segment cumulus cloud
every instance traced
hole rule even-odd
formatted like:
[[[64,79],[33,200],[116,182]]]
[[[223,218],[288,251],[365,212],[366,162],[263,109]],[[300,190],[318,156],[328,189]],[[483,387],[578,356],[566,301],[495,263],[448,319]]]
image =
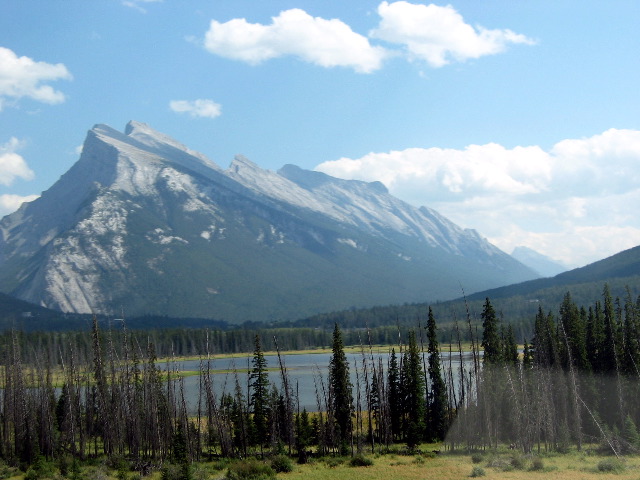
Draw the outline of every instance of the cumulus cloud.
[[[384,41],[404,46],[410,57],[426,61],[432,67],[441,67],[453,61],[463,61],[503,52],[509,44],[534,44],[534,41],[521,34],[517,34],[508,29],[500,30],[496,29],[492,30],[481,27],[476,28],[466,23],[461,15],[451,6],[413,4],[403,1],[389,3],[385,1],[378,6],[378,13],[381,18],[379,26],[370,32],[370,36]]]
[[[20,141],[13,136],[6,144],[0,146],[0,183],[6,186],[10,186],[16,178],[21,178],[25,180],[30,180],[34,177],[34,173],[28,166],[23,157],[16,152],[22,145]]]
[[[45,62],[37,61],[25,56],[19,57],[11,50],[0,46],[0,111],[7,99],[19,99],[23,97],[28,97],[41,102],[52,104],[58,104],[65,100],[64,94],[46,83],[51,81],[72,79],[71,75],[63,64],[50,64]]]
[[[480,26],[474,27],[466,23],[461,15],[451,6],[412,4],[402,0],[391,3],[384,1],[377,8],[380,19],[378,27],[370,31],[368,38],[353,31],[350,26],[338,19],[328,20],[312,16],[300,9],[287,10],[272,18],[272,23],[268,25],[247,22],[245,18],[238,18],[222,23],[212,19],[204,41],[205,48],[214,54],[256,65],[270,59],[290,55],[323,67],[347,66],[361,73],[370,73],[381,68],[385,59],[404,54],[408,59],[425,61],[432,67],[441,67],[453,61],[463,61],[502,52],[510,44],[531,44],[536,43],[524,35],[505,29],[488,29]],[[393,48],[371,45],[369,38],[388,42]]]
[[[172,111],[179,113],[186,113],[193,117],[208,118],[216,118],[222,114],[221,105],[211,100],[205,99],[198,99],[193,101],[181,100],[174,100],[170,102],[169,106]]]
[[[640,244],[640,219],[630,206],[640,205],[640,131],[612,129],[588,138],[562,140],[547,151],[538,146],[520,146],[509,149],[497,144],[471,145],[463,149],[417,148],[381,153],[371,153],[358,159],[344,158],[319,164],[315,169],[337,177],[370,181],[379,180],[386,184],[391,193],[413,204],[430,206],[464,227],[475,228],[508,253],[516,246],[523,245],[573,265],[582,265]]]
[[[38,195],[34,195],[22,196],[11,194],[4,194],[0,196],[0,218],[4,216],[14,212],[25,202],[30,202],[38,198]]]
[[[312,16],[299,8],[283,11],[277,16],[272,18],[272,23],[268,25],[248,22],[241,18],[222,23],[212,20],[205,36],[205,48],[210,52],[224,57],[243,61],[255,65],[270,59],[285,56],[295,56],[307,62],[324,67],[348,67],[362,73],[370,73],[380,68],[387,53],[384,48],[371,45],[366,37],[354,32],[348,25],[337,19],[325,19]]]

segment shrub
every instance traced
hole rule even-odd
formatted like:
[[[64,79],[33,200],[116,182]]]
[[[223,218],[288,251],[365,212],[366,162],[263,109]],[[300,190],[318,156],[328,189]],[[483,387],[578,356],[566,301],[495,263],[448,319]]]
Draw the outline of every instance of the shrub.
[[[519,455],[514,455],[516,456],[511,457],[510,462],[511,465],[514,469],[521,470],[525,468],[525,458]]]
[[[373,460],[361,454],[358,454],[351,458],[350,462],[350,466],[355,467],[360,467],[364,466],[365,467],[374,465],[373,464]]]
[[[481,477],[486,475],[485,471],[482,467],[476,466],[474,467],[473,467],[470,477]]]
[[[247,459],[247,460],[236,462],[229,466],[225,479],[229,480],[270,480],[276,478],[276,473],[270,465],[255,459]]]
[[[479,453],[474,453],[471,455],[471,459],[472,463],[477,464],[482,462],[483,460],[483,455]]]
[[[618,473],[624,470],[625,466],[620,460],[613,458],[609,458],[611,459],[606,459],[599,462],[597,466],[597,470],[601,472],[612,473]]]
[[[280,454],[281,455],[276,455],[272,458],[270,463],[273,470],[278,473],[288,473],[293,471],[293,464],[291,460],[288,456]]]
[[[544,470],[544,463],[541,457],[536,457],[532,459],[532,464],[530,469],[533,471],[540,471]]]
[[[170,463],[165,463],[161,470],[161,480],[181,480],[181,474],[182,474],[180,466],[176,464]]]
[[[25,474],[25,480],[36,480],[44,478],[52,478],[55,472],[55,468],[53,464],[47,461],[44,457],[38,456],[35,460],[33,464],[28,468]]]
[[[326,463],[329,468],[334,468],[340,465],[344,462],[344,459],[340,457],[331,457],[327,459],[326,458]]]

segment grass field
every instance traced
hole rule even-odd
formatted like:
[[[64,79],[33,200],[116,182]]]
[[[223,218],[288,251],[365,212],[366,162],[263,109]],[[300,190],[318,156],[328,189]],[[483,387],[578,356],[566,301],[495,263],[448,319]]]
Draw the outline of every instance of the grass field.
[[[373,463],[369,466],[351,466],[350,457],[328,457],[310,460],[308,464],[300,465],[292,462],[292,472],[277,474],[277,480],[393,480],[397,479],[418,480],[448,480],[474,478],[517,480],[555,479],[566,480],[614,479],[625,480],[640,480],[640,456],[629,456],[619,459],[610,455],[597,454],[594,449],[586,449],[581,452],[574,451],[564,454],[552,453],[530,456],[506,450],[495,452],[483,452],[472,455],[443,453],[438,455],[431,453],[432,447],[438,449],[438,445],[422,446],[425,453],[412,455],[397,453],[364,455]],[[85,464],[74,478],[80,480],[179,480],[180,476],[155,471],[147,477],[141,477],[135,472],[116,471],[101,460],[96,460]],[[232,465],[232,461],[223,460],[216,462],[205,462],[192,465],[192,480],[223,480],[226,476],[228,467]],[[0,479],[25,480],[25,474],[17,469],[3,465],[0,469]],[[62,480],[66,478],[51,464],[46,474],[26,476],[31,480],[41,480],[47,478]],[[256,477],[234,477],[240,480],[256,480]],[[268,480],[267,476],[260,480]]]
[[[277,475],[284,480],[388,480],[395,479],[448,480],[470,478],[475,469],[477,478],[520,480],[546,479],[550,478],[572,480],[604,479],[609,478],[638,480],[640,476],[640,457],[629,457],[619,461],[614,457],[573,452],[561,455],[542,455],[534,465],[533,458],[519,455],[514,456],[507,453],[497,455],[485,454],[480,462],[474,463],[470,455],[456,455],[444,454],[431,457],[394,455],[372,456],[373,465],[368,467],[352,467],[346,462],[330,468],[324,461],[305,465],[295,465],[293,472]]]

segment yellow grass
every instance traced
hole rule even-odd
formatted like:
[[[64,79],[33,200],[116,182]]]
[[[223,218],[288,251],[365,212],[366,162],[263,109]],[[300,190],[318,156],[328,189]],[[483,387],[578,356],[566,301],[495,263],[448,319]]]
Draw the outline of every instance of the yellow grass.
[[[391,480],[395,479],[448,480],[469,478],[474,467],[480,467],[485,471],[484,479],[525,480],[547,479],[572,480],[603,480],[610,479],[627,480],[640,478],[640,457],[627,457],[623,459],[624,469],[618,473],[605,473],[598,470],[598,463],[614,457],[573,452],[565,455],[541,456],[545,468],[540,471],[531,471],[531,458],[525,457],[525,468],[506,471],[502,468],[488,466],[489,458],[487,455],[480,464],[474,464],[469,455],[454,455],[444,454],[433,457],[393,455],[370,456],[375,463],[369,467],[350,467],[347,461],[333,468],[327,466],[325,462],[318,461],[307,465],[295,465],[293,472],[278,475],[279,480]],[[504,453],[498,456],[507,462],[510,457],[509,453]]]

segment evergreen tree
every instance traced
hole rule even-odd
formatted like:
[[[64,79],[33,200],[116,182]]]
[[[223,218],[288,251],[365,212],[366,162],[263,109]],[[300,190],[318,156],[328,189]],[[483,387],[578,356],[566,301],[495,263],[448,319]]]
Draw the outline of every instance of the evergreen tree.
[[[503,360],[505,364],[513,366],[517,366],[519,362],[518,346],[516,342],[514,333],[512,325],[508,324],[507,328],[503,328]]]
[[[559,320],[564,338],[560,346],[563,353],[562,357],[563,367],[569,369],[569,358],[573,362],[574,366],[580,370],[588,370],[590,366],[588,361],[588,357],[586,345],[586,328],[577,306],[573,301],[569,292],[567,292],[564,297],[559,312]]]
[[[638,323],[638,310],[631,297],[630,287],[626,287],[626,292],[624,310],[624,333],[623,354],[621,360],[621,367],[623,372],[628,375],[638,375],[640,368],[640,331]]]
[[[448,402],[447,398],[446,385],[442,377],[439,346],[437,335],[437,327],[431,306],[429,308],[427,325],[428,359],[428,372],[430,384],[428,410],[428,433],[431,440],[438,441],[444,440],[448,424],[447,417],[447,408]]]
[[[602,312],[601,303],[596,300],[595,307],[589,307],[587,318],[587,334],[586,347],[588,360],[594,373],[599,373],[603,371],[602,350],[604,342],[605,333],[604,328],[604,322]]]
[[[487,296],[481,316],[483,329],[482,346],[484,350],[483,362],[486,364],[499,364],[502,359],[502,349],[498,326],[498,320],[494,309],[490,302],[489,298]]]
[[[349,368],[345,353],[341,332],[336,322],[333,333],[332,354],[329,367],[329,383],[331,395],[331,407],[335,424],[336,439],[343,453],[346,453],[351,439],[352,425],[352,421],[351,417],[353,406],[352,387],[349,374]]]
[[[605,284],[603,292],[603,311],[604,335],[602,347],[602,352],[599,354],[602,373],[609,374],[615,374],[618,368],[616,344],[617,332],[617,325],[614,310],[613,303],[608,284]]]
[[[252,362],[252,370],[249,377],[251,393],[250,398],[250,405],[253,421],[252,444],[258,444],[262,447],[268,440],[269,428],[269,382],[267,370],[267,363],[263,354],[259,335],[255,335],[254,346],[254,350]]]
[[[400,379],[400,373],[396,353],[394,348],[392,348],[389,360],[389,364],[387,377],[388,391],[388,397],[390,416],[390,425],[393,439],[396,439],[400,437],[402,428],[401,424],[402,406]]]
[[[405,438],[407,445],[410,449],[415,448],[423,438],[425,427],[424,423],[425,413],[425,391],[424,376],[421,364],[420,351],[417,345],[415,331],[409,332],[407,351],[405,351],[402,368],[403,373],[402,377],[403,381],[402,388],[403,397],[405,432]]]

